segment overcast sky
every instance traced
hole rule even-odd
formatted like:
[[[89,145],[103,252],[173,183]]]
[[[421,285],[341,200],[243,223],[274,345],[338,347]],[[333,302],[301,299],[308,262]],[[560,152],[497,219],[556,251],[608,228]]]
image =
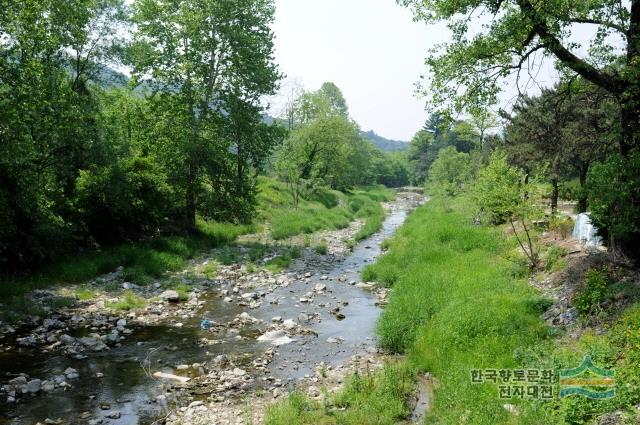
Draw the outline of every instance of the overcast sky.
[[[409,140],[425,121],[424,101],[414,97],[414,84],[425,71],[424,60],[428,48],[445,40],[446,32],[433,27],[429,28],[423,23],[413,23],[411,11],[397,5],[394,0],[276,0],[276,20],[274,26],[276,38],[276,61],[287,78],[284,82],[282,92],[289,92],[293,80],[299,82],[308,90],[317,90],[324,81],[332,81],[342,89],[352,116],[364,130],[372,129],[381,135],[392,139]],[[275,99],[274,112],[278,112],[280,99]]]

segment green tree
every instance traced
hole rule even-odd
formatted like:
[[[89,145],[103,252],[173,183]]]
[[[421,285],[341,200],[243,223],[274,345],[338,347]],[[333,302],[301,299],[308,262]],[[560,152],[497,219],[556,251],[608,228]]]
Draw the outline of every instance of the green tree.
[[[433,77],[430,82],[431,103],[437,107],[447,103],[456,110],[494,102],[505,77],[516,75],[517,81],[536,52],[543,52],[553,57],[561,68],[569,74],[577,75],[608,92],[619,100],[622,135],[619,144],[621,153],[626,156],[633,147],[640,147],[640,0],[625,2],[614,0],[577,1],[489,0],[399,0],[400,4],[413,8],[417,18],[430,23],[446,22],[452,33],[452,41],[431,51],[427,63]],[[574,24],[591,24],[597,33],[588,49],[570,39],[571,29]],[[469,24],[477,18],[489,21],[480,28]],[[583,59],[571,49],[584,48],[586,55]],[[617,38],[621,41],[622,49],[617,49]]]
[[[539,207],[540,195],[534,186],[524,184],[524,174],[521,170],[509,165],[505,152],[498,150],[493,153],[487,166],[481,169],[475,187],[475,200],[480,210],[480,214],[485,217],[493,224],[509,223],[516,239],[531,268],[537,267],[539,263],[539,255],[531,235],[530,229],[532,220],[540,217],[543,213]]]
[[[471,160],[469,154],[462,152],[458,152],[455,148],[450,146],[441,150],[430,169],[428,187],[444,193],[448,196],[453,196],[459,194],[465,187],[467,183],[471,180],[472,174]]]
[[[540,96],[520,98],[514,107],[512,115],[508,117],[509,123],[505,130],[505,145],[512,161],[530,174],[535,168],[542,170],[552,184],[551,209],[555,211],[558,204],[559,183],[562,178],[568,179],[578,175],[582,188],[584,188],[589,167],[592,162],[602,158],[610,151],[617,132],[617,123],[615,117],[615,105],[604,91],[587,84],[577,88],[570,88],[565,85],[543,90]],[[586,210],[586,199],[582,193],[579,207],[582,212]]]
[[[184,198],[184,214],[186,228],[195,229],[196,210],[202,194],[207,187],[212,188],[214,193],[226,193],[225,189],[241,167],[233,167],[233,149],[246,159],[247,145],[252,139],[247,137],[255,128],[247,132],[246,119],[255,124],[261,120],[258,107],[262,96],[275,93],[280,76],[273,62],[273,35],[270,27],[275,12],[272,0],[187,0],[178,2],[170,0],[138,0],[134,5],[134,18],[137,28],[132,49],[135,60],[135,75],[138,80],[149,79],[157,96],[156,108],[162,121],[158,126],[164,159],[170,166],[172,179]],[[230,131],[224,125],[236,125],[242,122],[243,128]],[[242,115],[242,120],[233,119],[238,113]],[[241,194],[237,193],[237,200],[243,202]],[[228,108],[231,112],[232,118],[226,117]],[[240,132],[243,140],[238,144]]]
[[[120,40],[116,31],[122,18],[122,2],[115,0],[80,0],[71,7],[66,1],[54,0],[43,2],[26,0],[20,2],[0,0],[0,135],[0,255],[5,266],[21,268],[49,258],[71,248],[83,237],[82,226],[74,206],[76,180],[81,170],[95,164],[105,163],[109,158],[109,144],[102,142],[98,123],[100,104],[89,83],[97,77],[96,69],[111,57]]]

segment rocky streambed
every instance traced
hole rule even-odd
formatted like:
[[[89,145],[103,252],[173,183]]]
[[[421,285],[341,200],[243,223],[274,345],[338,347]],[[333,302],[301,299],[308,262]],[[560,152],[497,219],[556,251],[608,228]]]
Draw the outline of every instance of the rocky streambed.
[[[217,267],[215,275],[200,272],[221,252],[215,252],[170,279],[179,281],[180,288],[168,289],[161,281],[142,287],[126,282],[120,269],[89,284],[95,291],[89,299],[54,308],[64,303],[65,288],[31,293],[34,306],[45,311],[15,328],[4,323],[0,329],[0,424],[29,424],[44,423],[79,424],[223,423],[237,424],[261,421],[264,406],[295,388],[303,388],[313,396],[322,397],[319,387],[337,387],[344,375],[355,368],[375,368],[374,325],[387,296],[386,290],[360,280],[360,270],[380,254],[380,244],[403,223],[408,212],[424,200],[416,193],[399,193],[395,201],[385,206],[389,211],[381,231],[349,249],[347,243],[363,225],[355,221],[349,228],[315,235],[326,243],[329,252],[321,255],[311,247],[300,247],[300,256],[281,272],[271,272],[260,266],[287,249],[280,244],[265,249],[262,257],[251,262],[253,241],[246,237],[233,247],[235,259]],[[125,312],[113,308],[113,304],[124,297],[147,300],[145,307]]]

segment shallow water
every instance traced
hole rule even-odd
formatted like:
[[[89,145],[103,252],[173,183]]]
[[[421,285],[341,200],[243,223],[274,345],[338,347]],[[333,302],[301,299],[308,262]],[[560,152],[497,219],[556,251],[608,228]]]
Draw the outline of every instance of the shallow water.
[[[149,365],[152,371],[174,372],[171,366],[181,364],[205,363],[219,354],[226,354],[238,365],[249,365],[253,359],[261,356],[270,345],[256,340],[261,331],[257,328],[244,328],[240,334],[248,339],[238,340],[232,330],[211,331],[199,329],[200,320],[205,317],[218,323],[226,323],[244,311],[268,324],[275,315],[296,320],[301,313],[320,315],[304,325],[318,335],[296,335],[293,343],[279,347],[269,368],[273,376],[292,383],[307,374],[312,375],[314,366],[321,361],[334,365],[375,346],[374,329],[380,310],[375,304],[377,298],[368,291],[349,285],[349,281],[359,281],[360,270],[380,254],[380,244],[403,223],[409,209],[416,205],[397,203],[392,213],[388,215],[380,232],[358,244],[346,259],[315,270],[310,282],[298,281],[269,293],[257,309],[249,310],[232,303],[225,303],[219,295],[219,287],[214,287],[200,299],[206,302],[197,316],[183,321],[184,327],[152,326],[138,328],[118,347],[99,353],[88,353],[85,359],[75,359],[67,356],[36,353],[26,349],[0,354],[1,379],[21,372],[44,380],[61,373],[69,366],[78,370],[81,378],[69,382],[74,387],[67,391],[57,390],[51,394],[21,397],[18,403],[10,404],[0,400],[0,424],[33,424],[46,418],[63,419],[64,423],[86,423],[93,418],[101,418],[110,411],[120,411],[120,419],[106,419],[102,422],[117,425],[150,424],[165,411],[165,404],[154,401],[158,395],[166,393],[166,385],[148,376],[142,365]],[[328,291],[315,295],[312,303],[301,304],[298,299],[314,289],[316,283],[326,284]],[[224,343],[201,347],[197,344],[200,338],[219,339]],[[346,317],[339,321],[329,311],[338,306]],[[329,337],[343,340],[336,343],[326,342]],[[97,372],[104,373],[104,378],[95,378]],[[320,275],[327,275],[329,279],[320,281]]]

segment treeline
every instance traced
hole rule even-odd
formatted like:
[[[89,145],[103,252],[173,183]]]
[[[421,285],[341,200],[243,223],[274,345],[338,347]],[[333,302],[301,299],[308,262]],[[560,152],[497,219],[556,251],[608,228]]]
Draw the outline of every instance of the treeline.
[[[410,177],[415,183],[425,183],[430,190],[452,195],[465,191],[473,192],[480,207],[480,216],[495,224],[512,220],[526,226],[527,221],[544,216],[544,202],[555,219],[559,198],[577,201],[576,212],[589,212],[592,219],[612,249],[636,258],[639,252],[635,243],[640,233],[640,208],[632,202],[640,195],[640,158],[634,150],[626,156],[620,154],[619,143],[621,136],[618,103],[610,94],[580,79],[543,90],[539,96],[522,96],[509,114],[501,110],[499,117],[483,113],[481,122],[476,116],[467,121],[450,122],[435,113],[412,141],[409,153]],[[486,129],[498,127],[500,117],[503,124],[503,131],[486,135]],[[525,247],[531,256],[536,257],[531,247]]]
[[[254,216],[257,175],[275,163],[280,176],[288,181],[304,182],[305,192],[320,184],[344,190],[359,184],[381,183],[393,186],[406,183],[406,171],[399,160],[391,159],[361,139],[356,123],[349,119],[345,104],[331,104],[342,97],[337,87],[327,83],[318,93],[303,93],[290,110],[292,124],[267,120],[262,99],[276,92],[281,75],[273,61],[273,35],[270,27],[275,14],[272,0],[223,1],[219,0],[137,0],[128,7],[123,0],[80,0],[76,2],[27,0],[18,2],[0,1],[0,218],[0,268],[6,272],[27,271],[66,254],[171,233],[198,234],[198,218],[247,223]],[[115,69],[126,69],[131,76],[114,81]],[[274,157],[274,148],[287,140]]]

